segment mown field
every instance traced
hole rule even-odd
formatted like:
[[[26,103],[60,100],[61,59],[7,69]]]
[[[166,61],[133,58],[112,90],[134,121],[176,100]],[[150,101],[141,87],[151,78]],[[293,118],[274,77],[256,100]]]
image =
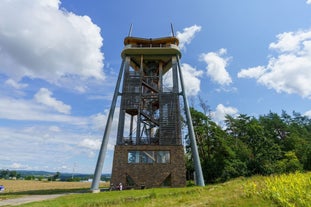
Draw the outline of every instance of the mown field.
[[[89,190],[91,185],[91,183],[87,182],[60,182],[52,181],[54,182],[46,181],[42,181],[20,180],[6,180],[0,179],[0,185],[6,186],[5,187],[5,191],[1,193],[0,194],[0,201],[2,200],[14,198],[23,196],[27,195],[31,195],[54,194],[61,193],[76,192],[84,192]],[[109,185],[109,183],[101,183],[101,188],[110,186]]]
[[[238,178],[222,184],[209,185],[205,187],[168,188],[149,189],[141,190],[132,190],[104,192],[95,194],[89,193],[80,193],[63,196],[53,200],[48,200],[41,202],[20,205],[26,207],[93,207],[116,206],[122,206],[137,207],[150,206],[154,207],[161,206],[185,206],[189,207],[194,206],[226,206],[232,207],[236,206],[263,207],[269,206],[274,207],[280,206],[289,207],[306,207],[311,205],[311,173],[295,173],[281,176],[271,176],[267,177],[257,176],[249,178]]]
[[[0,185],[4,185],[5,187],[5,192],[7,193],[11,193],[27,191],[47,190],[64,189],[69,189],[86,188],[90,188],[91,184],[92,183],[86,182],[62,182],[52,181],[54,182],[48,181],[40,181],[20,180],[1,180],[0,178]]]

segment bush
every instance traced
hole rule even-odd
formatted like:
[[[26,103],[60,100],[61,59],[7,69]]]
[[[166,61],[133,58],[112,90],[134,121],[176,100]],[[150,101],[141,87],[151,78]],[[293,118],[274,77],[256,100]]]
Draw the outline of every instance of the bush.
[[[289,173],[299,171],[301,171],[303,168],[302,164],[301,164],[296,155],[295,152],[291,151],[290,151],[286,153],[285,154],[284,156],[285,158],[277,162],[277,165],[278,169],[277,169],[279,173]]]

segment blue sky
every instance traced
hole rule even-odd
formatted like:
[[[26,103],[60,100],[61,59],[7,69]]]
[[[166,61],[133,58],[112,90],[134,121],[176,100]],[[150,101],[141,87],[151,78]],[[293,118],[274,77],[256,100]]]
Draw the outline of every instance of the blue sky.
[[[130,25],[133,24],[132,36],[145,37],[161,37],[171,35],[170,23],[174,26],[175,35],[180,39],[180,48],[183,55],[181,60],[187,93],[191,103],[198,107],[197,97],[200,96],[210,106],[212,118],[221,125],[225,114],[235,115],[244,114],[255,116],[266,114],[270,111],[280,113],[284,110],[290,114],[294,110],[311,117],[311,0],[258,0],[248,1],[242,0],[230,1],[226,0],[168,1],[161,0],[153,1],[134,0],[130,1],[72,0],[2,0],[0,6],[0,169],[18,169],[69,172],[93,173],[114,88],[121,61],[120,54],[123,47],[123,40],[128,34]],[[103,171],[110,174],[117,122],[115,118]]]

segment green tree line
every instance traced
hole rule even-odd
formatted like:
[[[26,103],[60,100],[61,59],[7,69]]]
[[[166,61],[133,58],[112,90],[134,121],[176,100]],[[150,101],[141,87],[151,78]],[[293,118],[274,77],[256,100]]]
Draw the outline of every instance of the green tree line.
[[[11,171],[7,169],[8,170],[3,170],[5,169],[1,170],[0,171],[0,179],[4,179],[15,178],[20,178],[21,175],[15,171]]]
[[[244,176],[250,176],[258,174],[265,175],[294,172],[295,171],[306,171],[311,170],[311,119],[296,112],[294,112],[290,115],[283,111],[281,115],[271,112],[266,115],[262,115],[258,117],[249,116],[245,114],[241,114],[235,117],[227,115],[224,122],[224,126],[221,127],[212,120],[210,116],[191,107],[191,112],[204,178],[206,183],[222,182],[235,177]],[[186,152],[187,174],[189,179],[193,178],[194,171],[189,138],[186,138]]]

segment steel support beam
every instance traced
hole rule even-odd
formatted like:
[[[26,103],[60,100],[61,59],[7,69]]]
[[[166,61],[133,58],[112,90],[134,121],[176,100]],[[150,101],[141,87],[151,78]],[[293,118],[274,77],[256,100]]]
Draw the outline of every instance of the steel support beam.
[[[187,122],[188,127],[188,131],[191,143],[191,149],[194,161],[195,172],[196,180],[198,186],[205,186],[201,165],[199,156],[197,144],[193,127],[192,122],[192,118],[190,112],[188,101],[186,95],[183,78],[179,60],[178,56],[176,56],[178,65],[178,69],[181,86],[183,99]]]
[[[101,177],[106,153],[107,149],[108,142],[114,115],[116,105],[118,96],[119,94],[119,90],[123,73],[124,69],[125,61],[128,65],[128,61],[126,61],[126,58],[123,58],[118,77],[116,86],[113,97],[111,106],[106,124],[106,128],[105,129],[101,146],[100,151],[98,157],[96,168],[94,174],[94,176],[91,187],[91,191],[95,193],[100,191],[99,189],[99,185]]]

